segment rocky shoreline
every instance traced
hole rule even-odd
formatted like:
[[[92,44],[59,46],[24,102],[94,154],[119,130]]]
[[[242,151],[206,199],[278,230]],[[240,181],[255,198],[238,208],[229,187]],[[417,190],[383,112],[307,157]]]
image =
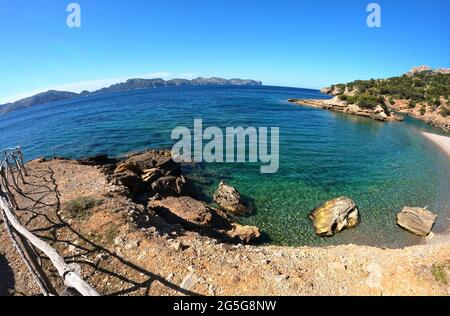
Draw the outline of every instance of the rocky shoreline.
[[[407,115],[413,117],[426,123],[427,124],[434,126],[441,129],[446,132],[450,132],[450,117],[444,117],[440,115],[434,111],[427,111],[422,114],[420,109],[414,108],[409,108],[408,101],[404,100],[396,100],[395,103],[390,105],[392,109],[403,115]]]
[[[433,142],[441,148],[447,155],[450,159],[450,137],[439,135],[434,134],[430,133],[422,133],[424,136]]]
[[[177,163],[172,160],[171,152],[166,150],[151,150],[146,152],[131,155],[123,159],[111,159],[106,156],[102,156],[80,160],[81,163],[92,165],[100,165],[113,183],[120,184],[127,188],[127,195],[136,203],[140,204],[146,208],[147,212],[155,216],[160,217],[170,224],[180,225],[185,229],[195,231],[212,236],[224,242],[249,244],[257,240],[261,235],[258,227],[241,225],[235,220],[235,215],[246,214],[247,208],[238,191],[222,181],[213,197],[219,208],[212,207],[201,201],[195,199],[193,185],[182,173],[181,164]]]
[[[356,80],[350,83],[334,85],[320,89],[321,93],[332,96],[331,100],[314,99],[310,100],[289,100],[300,105],[307,105],[330,110],[368,117],[381,121],[395,121],[402,120],[401,115],[408,115],[448,132],[450,131],[450,105],[449,101],[450,93],[450,69],[444,68],[436,69],[426,66],[421,66],[413,68],[403,76],[374,80]]]
[[[236,189],[221,182],[214,198],[219,206],[214,208],[189,196],[190,184],[166,151],[150,151],[121,159],[113,159],[103,156],[77,161],[58,158],[49,160],[39,159],[28,163],[29,181],[21,190],[30,198],[16,195],[21,210],[18,214],[22,222],[52,244],[65,258],[74,258],[80,274],[102,294],[117,295],[382,295],[450,295],[447,276],[450,272],[450,240],[430,244],[399,249],[384,249],[352,245],[321,248],[303,247],[252,246],[260,234],[256,227],[238,225],[234,216],[249,210]],[[349,198],[340,198],[325,204],[312,212],[318,233],[328,236],[358,224],[358,208]],[[0,232],[0,248],[15,281],[9,293],[16,296],[21,293],[32,295],[38,292],[13,248],[2,226]],[[409,215],[418,210],[405,210],[406,222]],[[55,279],[55,287],[64,287]]]
[[[365,109],[355,104],[348,104],[347,102],[340,100],[337,96],[331,99],[289,99],[288,101],[296,104],[302,106],[307,106],[339,112],[358,116],[370,118],[375,120],[384,122],[395,121],[402,121],[404,118],[384,108],[379,105],[373,109]]]

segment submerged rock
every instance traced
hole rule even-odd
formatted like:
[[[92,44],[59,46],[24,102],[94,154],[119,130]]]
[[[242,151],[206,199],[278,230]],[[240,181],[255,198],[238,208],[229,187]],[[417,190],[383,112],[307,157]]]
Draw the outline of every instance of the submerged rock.
[[[342,231],[343,229],[350,228],[357,226],[359,222],[359,211],[354,201],[346,197],[340,197],[327,202],[323,205],[313,210],[309,216],[312,221],[313,221],[316,233],[323,237],[330,237]]]
[[[397,215],[397,224],[404,229],[412,233],[422,237],[425,237],[429,235],[437,217],[438,216],[429,211],[425,209],[417,207],[405,207],[402,212]]]
[[[226,184],[225,182],[221,181],[217,190],[214,196],[214,201],[222,208],[227,211],[237,215],[242,215],[248,213],[249,209],[242,199],[240,193],[234,188]]]

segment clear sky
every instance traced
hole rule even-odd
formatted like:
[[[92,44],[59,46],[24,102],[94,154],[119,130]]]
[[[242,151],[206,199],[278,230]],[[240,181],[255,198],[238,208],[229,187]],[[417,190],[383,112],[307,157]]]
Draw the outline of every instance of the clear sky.
[[[362,79],[386,77],[403,73],[413,66],[425,64],[435,67],[450,67],[450,0],[444,0],[260,0],[60,0],[0,0],[0,103],[36,92],[53,88],[72,90],[95,88],[132,77],[178,77],[211,76],[248,78],[260,80],[269,85],[317,88],[333,83]],[[72,1],[81,5],[81,29],[71,29],[66,26],[66,7]],[[382,28],[368,28],[366,7],[371,1],[381,4]]]

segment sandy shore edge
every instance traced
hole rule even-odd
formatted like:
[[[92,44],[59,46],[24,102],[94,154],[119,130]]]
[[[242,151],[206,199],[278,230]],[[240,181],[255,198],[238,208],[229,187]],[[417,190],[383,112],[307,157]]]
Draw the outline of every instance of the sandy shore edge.
[[[439,135],[425,132],[423,132],[422,135],[423,135],[430,140],[439,146],[443,151],[447,153],[447,154],[450,159],[450,137],[444,136]]]
[[[448,155],[448,156],[450,160],[450,137],[440,135],[431,133],[423,132],[422,131],[422,135],[437,145]],[[449,242],[450,240],[450,227],[445,233],[439,234],[435,236],[434,240],[427,240],[427,243],[445,242]]]

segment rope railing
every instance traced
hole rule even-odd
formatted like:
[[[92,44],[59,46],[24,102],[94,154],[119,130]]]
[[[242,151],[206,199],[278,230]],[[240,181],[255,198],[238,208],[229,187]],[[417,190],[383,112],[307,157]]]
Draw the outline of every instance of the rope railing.
[[[26,185],[26,180],[27,172],[24,163],[23,154],[20,147],[16,147],[3,150],[0,165],[0,214],[5,225],[6,231],[18,253],[44,296],[51,296],[57,294],[44,272],[37,257],[37,249],[48,257],[60,276],[64,279],[66,285],[70,288],[74,289],[80,294],[84,296],[99,296],[99,293],[80,277],[64,260],[55,249],[34,235],[21,224],[15,211],[19,208],[17,202],[12,191],[12,187],[18,192],[22,192],[19,186],[19,181]]]

